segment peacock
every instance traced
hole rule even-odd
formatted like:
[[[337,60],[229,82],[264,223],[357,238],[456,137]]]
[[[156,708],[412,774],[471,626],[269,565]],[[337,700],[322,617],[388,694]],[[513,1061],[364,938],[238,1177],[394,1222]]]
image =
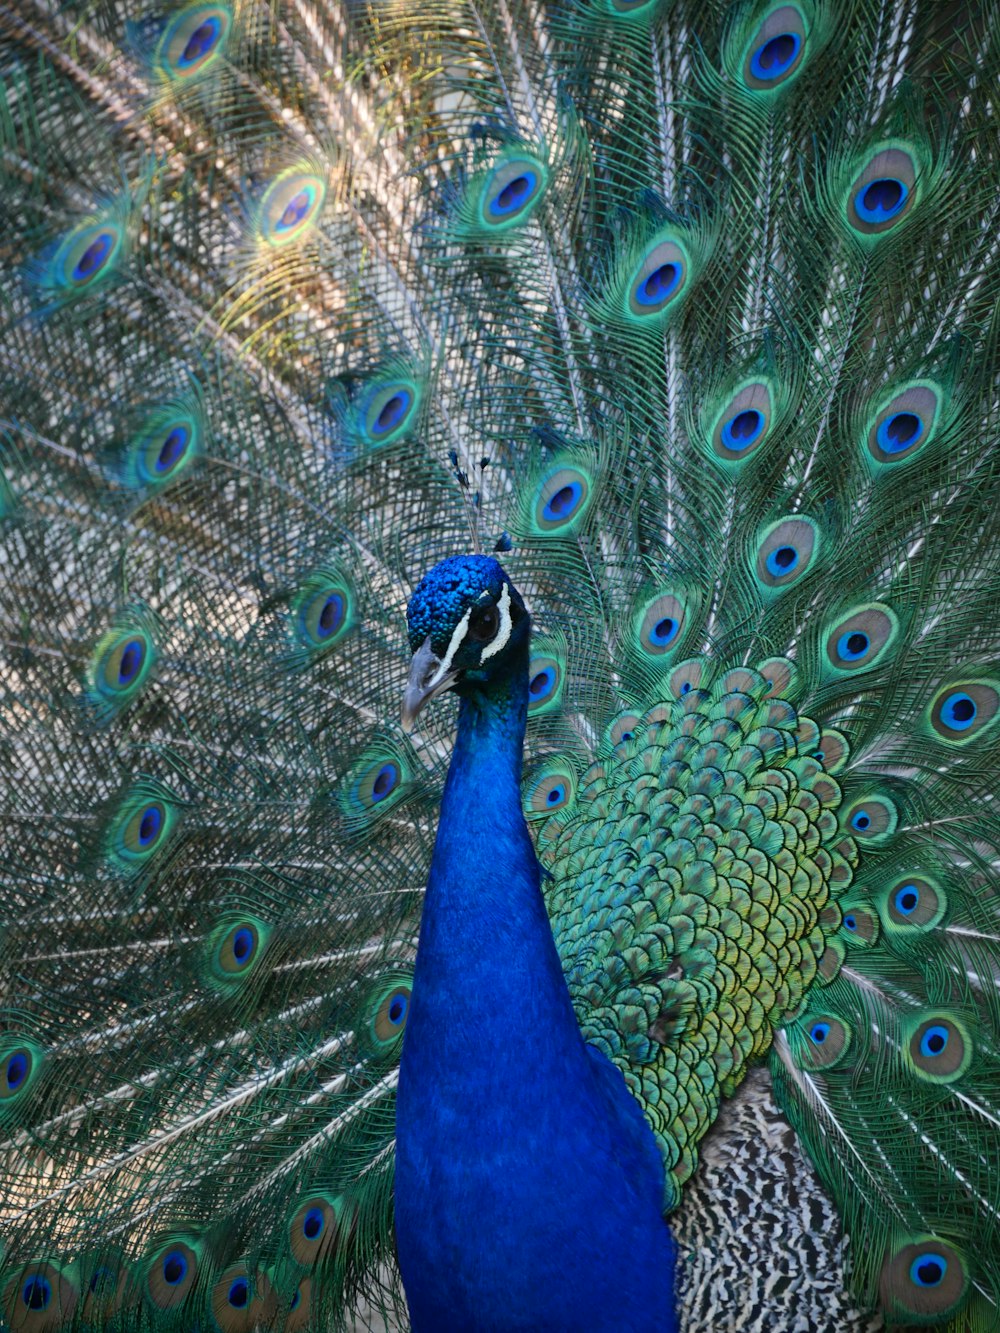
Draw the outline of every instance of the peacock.
[[[0,639],[0,1325],[11,1333],[398,1329],[860,1333],[930,1326],[971,1333],[1000,1328],[1000,460],[1000,105],[1000,5],[877,0],[8,0],[0,6]]]

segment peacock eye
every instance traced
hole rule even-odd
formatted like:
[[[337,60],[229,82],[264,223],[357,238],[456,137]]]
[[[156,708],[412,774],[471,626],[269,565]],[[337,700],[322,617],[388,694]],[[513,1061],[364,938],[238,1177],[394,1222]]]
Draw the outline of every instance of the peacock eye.
[[[499,622],[499,614],[496,606],[487,606],[473,615],[469,622],[468,637],[475,642],[484,643],[492,639],[498,630]]]

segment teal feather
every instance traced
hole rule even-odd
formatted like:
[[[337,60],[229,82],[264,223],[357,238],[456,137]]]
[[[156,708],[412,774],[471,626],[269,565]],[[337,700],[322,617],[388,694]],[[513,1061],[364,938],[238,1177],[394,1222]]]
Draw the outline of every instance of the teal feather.
[[[689,1329],[1000,1327],[1000,950],[996,778],[1000,725],[998,465],[997,7],[798,0],[568,0],[564,3],[191,4],[170,8],[102,0],[85,6],[18,5],[0,15],[0,195],[5,253],[0,288],[0,793],[0,1315],[11,1330],[406,1327],[393,1230],[395,1094],[437,816],[457,716],[448,694],[427,706],[409,738],[398,724],[409,651],[402,617],[414,586],[441,559],[494,543],[532,615],[523,804],[567,985],[584,1038],[617,1066],[658,1142],[678,1260],[677,1317]]]

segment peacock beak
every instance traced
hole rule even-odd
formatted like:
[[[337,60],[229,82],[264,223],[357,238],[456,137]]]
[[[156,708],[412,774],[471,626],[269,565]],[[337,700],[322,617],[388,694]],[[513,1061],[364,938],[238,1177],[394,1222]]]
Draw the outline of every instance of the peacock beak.
[[[458,670],[448,670],[446,664],[442,662],[432,650],[429,635],[412,659],[401,711],[401,723],[404,731],[409,733],[418,714],[427,702],[452,686],[460,674]]]

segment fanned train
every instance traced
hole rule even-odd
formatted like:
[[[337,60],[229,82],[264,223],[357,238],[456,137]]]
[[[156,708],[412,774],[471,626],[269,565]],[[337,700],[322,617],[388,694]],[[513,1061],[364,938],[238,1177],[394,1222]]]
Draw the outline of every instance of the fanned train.
[[[969,1333],[1000,1328],[1000,708],[999,7],[882,0],[551,0],[285,0],[146,5],[140,0],[10,0],[0,8],[2,278],[0,316],[0,1315],[10,1332],[408,1328],[394,1235],[396,1091],[423,901],[457,714],[447,694],[404,731],[399,713],[411,655],[404,611],[420,580],[443,559],[491,549],[532,615],[522,804],[540,864],[548,916],[578,1025],[609,1081],[622,1074],[663,1159],[662,1204],[678,1255],[675,1306],[663,1328],[831,1333],[929,1325]],[[481,954],[453,1020],[475,1028]],[[624,1294],[649,1280],[639,1267],[620,1274]]]

